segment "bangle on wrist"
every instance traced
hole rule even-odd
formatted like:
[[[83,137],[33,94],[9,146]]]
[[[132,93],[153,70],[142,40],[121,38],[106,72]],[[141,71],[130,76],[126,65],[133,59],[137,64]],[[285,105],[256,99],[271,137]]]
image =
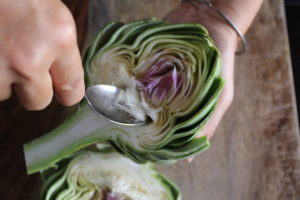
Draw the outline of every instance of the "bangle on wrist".
[[[242,45],[241,49],[236,52],[236,54],[241,54],[245,52],[248,46],[247,40],[246,38],[236,25],[233,23],[231,19],[224,14],[224,12],[223,12],[217,8],[208,0],[193,0],[199,2],[205,5],[215,11],[218,15],[222,17],[225,22],[234,30],[241,40],[242,41]],[[187,0],[182,0],[185,1],[189,1]]]

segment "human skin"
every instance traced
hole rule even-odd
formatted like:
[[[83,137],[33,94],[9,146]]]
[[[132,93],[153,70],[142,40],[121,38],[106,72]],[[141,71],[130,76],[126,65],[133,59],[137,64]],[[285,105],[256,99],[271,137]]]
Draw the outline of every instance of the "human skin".
[[[36,0],[0,0],[0,22],[1,26],[0,33],[0,101],[9,98],[14,89],[21,103],[27,110],[40,110],[46,107],[51,101],[54,93],[61,103],[67,106],[72,105],[80,101],[84,94],[84,87],[83,70],[79,50],[77,44],[75,25],[74,20],[70,12],[64,4],[59,0],[44,1]]]
[[[173,23],[188,22],[198,23],[204,25],[207,29],[215,44],[218,48],[220,52],[222,61],[222,76],[224,80],[224,87],[220,97],[215,111],[213,115],[202,130],[200,131],[199,136],[206,135],[210,138],[214,135],[215,131],[219,124],[223,116],[231,104],[234,96],[234,65],[235,53],[237,49],[239,38],[237,34],[232,27],[228,25],[224,19],[213,10],[204,4],[193,0],[185,0],[176,8],[167,15],[165,19]],[[211,2],[215,7],[224,12],[239,29],[243,33],[245,33],[251,24],[261,5],[262,0],[212,0]]]

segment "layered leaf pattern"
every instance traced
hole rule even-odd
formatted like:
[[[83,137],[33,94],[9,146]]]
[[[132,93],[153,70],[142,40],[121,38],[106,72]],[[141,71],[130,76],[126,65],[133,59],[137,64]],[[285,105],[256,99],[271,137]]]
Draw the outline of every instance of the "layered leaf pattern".
[[[64,160],[58,163],[56,168],[49,169],[41,173],[44,181],[44,186],[42,192],[42,199],[45,200],[180,200],[181,198],[180,193],[176,185],[175,185],[165,177],[154,170],[150,164],[143,165],[139,165],[130,160],[119,155],[113,152],[99,152],[86,151],[82,152],[79,152]]]
[[[113,22],[108,24],[98,33],[84,57],[85,76],[87,86],[98,84],[108,84],[117,86],[125,89],[125,98],[115,106],[125,110],[137,119],[150,118],[152,122],[142,127],[130,127],[114,124],[98,117],[92,112],[83,100],[77,113],[59,127],[48,134],[30,143],[25,145],[25,154],[28,172],[32,173],[55,166],[57,162],[77,151],[99,142],[106,142],[113,146],[116,151],[138,163],[145,163],[149,162],[164,163],[193,156],[209,147],[209,142],[206,136],[198,138],[196,136],[212,114],[214,110],[224,82],[220,76],[221,67],[219,53],[204,27],[198,24],[187,23],[177,24],[169,24],[164,21],[153,19],[132,22],[127,24]]]

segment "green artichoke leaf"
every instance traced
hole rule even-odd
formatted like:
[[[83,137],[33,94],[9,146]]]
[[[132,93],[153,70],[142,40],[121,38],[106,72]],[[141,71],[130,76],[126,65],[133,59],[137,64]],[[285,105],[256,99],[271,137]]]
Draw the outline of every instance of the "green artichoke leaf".
[[[196,137],[198,132],[203,128],[214,111],[223,86],[223,81],[220,76],[221,68],[220,55],[208,33],[202,25],[190,23],[170,24],[164,21],[155,19],[146,19],[125,24],[117,22],[110,23],[101,29],[84,56],[85,79],[87,87],[96,84],[114,85],[125,90],[114,104],[115,108],[125,111],[137,120],[151,119],[151,123],[143,126],[132,127],[111,123],[93,113],[85,101],[81,102],[78,111],[62,124],[51,132],[25,145],[25,157],[28,173],[34,173],[55,166],[57,162],[79,150],[100,142],[108,143],[120,153],[139,163],[155,162],[160,163],[167,163],[190,157],[208,148],[209,142],[206,136]]]
[[[115,152],[102,152],[82,151],[58,163],[56,168],[51,168],[41,172],[41,173],[44,178],[44,186],[42,190],[42,200],[77,200],[81,199],[98,200],[181,200],[181,195],[176,185],[164,176],[154,170],[151,164],[140,165],[127,158],[122,156]]]

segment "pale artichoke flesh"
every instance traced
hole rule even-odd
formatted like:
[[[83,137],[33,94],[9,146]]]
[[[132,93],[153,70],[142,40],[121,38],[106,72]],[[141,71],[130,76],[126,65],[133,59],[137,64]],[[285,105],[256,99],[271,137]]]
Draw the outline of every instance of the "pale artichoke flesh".
[[[42,193],[42,199],[45,200],[180,200],[181,198],[179,191],[176,185],[153,169],[150,164],[140,165],[135,163],[129,159],[122,156],[114,152],[79,152],[69,158],[58,163],[57,167],[42,172],[42,176],[44,180],[44,187]]]

